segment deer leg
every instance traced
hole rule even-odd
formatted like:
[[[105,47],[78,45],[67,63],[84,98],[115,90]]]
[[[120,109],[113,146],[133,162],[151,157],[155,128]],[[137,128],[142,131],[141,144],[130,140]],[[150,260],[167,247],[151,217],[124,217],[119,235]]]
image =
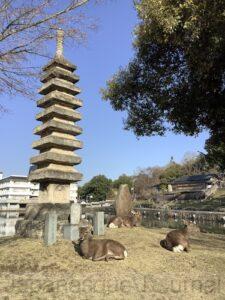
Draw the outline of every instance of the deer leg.
[[[188,241],[186,247],[185,245],[184,251],[189,252],[190,252],[191,249],[190,244]]]
[[[120,260],[124,260],[126,258],[123,256],[116,256],[112,258],[115,258],[113,259]]]
[[[95,256],[91,259],[94,261],[100,261],[105,259],[106,257],[106,255],[98,257],[96,257]]]
[[[108,254],[108,255],[105,256],[105,259],[107,262],[111,259],[115,257],[113,256]]]

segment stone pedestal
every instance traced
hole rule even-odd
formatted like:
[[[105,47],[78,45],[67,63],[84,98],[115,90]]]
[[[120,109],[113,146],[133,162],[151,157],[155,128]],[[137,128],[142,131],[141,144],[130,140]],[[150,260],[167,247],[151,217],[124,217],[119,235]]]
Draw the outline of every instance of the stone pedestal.
[[[38,203],[69,203],[70,199],[70,185],[68,184],[56,184],[52,183],[48,184],[42,184],[44,183],[40,184],[40,188],[38,200]]]
[[[64,225],[63,230],[63,235],[64,239],[72,241],[77,241],[79,238],[79,227],[78,225],[74,225],[68,224],[69,225]]]
[[[116,198],[115,204],[116,214],[117,216],[124,217],[130,215],[132,208],[132,198],[128,185],[125,184],[120,186],[118,194]]]
[[[44,233],[44,244],[47,246],[53,245],[56,241],[57,229],[57,215],[55,211],[50,211],[46,216],[45,222]]]
[[[94,217],[94,235],[104,235],[105,231],[104,220],[104,212],[95,212]]]

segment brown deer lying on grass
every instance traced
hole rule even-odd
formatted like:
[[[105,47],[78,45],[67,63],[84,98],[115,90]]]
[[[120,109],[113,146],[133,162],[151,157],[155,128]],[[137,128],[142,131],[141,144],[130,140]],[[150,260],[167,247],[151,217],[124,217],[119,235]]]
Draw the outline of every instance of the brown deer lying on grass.
[[[114,228],[127,227],[131,228],[135,226],[140,226],[142,221],[142,216],[140,212],[141,211],[131,211],[131,213],[129,216],[123,217],[119,217],[115,216],[109,219],[107,226],[110,228]]]
[[[184,229],[174,230],[171,231],[167,234],[165,239],[160,241],[160,245],[164,248],[170,251],[176,252],[178,253],[184,251],[189,252],[190,250],[190,245],[189,240],[190,232],[192,231],[192,227],[193,225],[191,223],[184,221],[185,225]]]
[[[126,249],[123,245],[116,241],[107,239],[97,240],[93,239],[93,236],[88,232],[84,232],[83,235],[81,234],[79,242],[80,252],[79,250],[80,254],[83,258],[94,260],[92,261],[97,261],[113,259],[121,260],[126,258],[127,257],[127,253]],[[72,243],[76,244],[75,242]]]

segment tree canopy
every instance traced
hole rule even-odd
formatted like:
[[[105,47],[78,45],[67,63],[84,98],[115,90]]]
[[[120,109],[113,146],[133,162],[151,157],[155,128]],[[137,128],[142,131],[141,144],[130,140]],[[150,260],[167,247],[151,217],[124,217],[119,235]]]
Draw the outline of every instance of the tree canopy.
[[[119,189],[120,185],[125,184],[127,184],[131,190],[133,183],[132,177],[125,174],[121,174],[123,175],[120,175],[118,179],[114,180],[113,185],[114,188]]]
[[[112,185],[112,180],[103,175],[98,175],[94,177],[88,182],[81,187],[79,188],[78,192],[81,199],[87,199],[93,201],[105,201],[109,192],[110,192]]]
[[[206,0],[202,1],[188,0],[137,0],[135,6],[140,20],[135,30],[135,38],[134,42],[135,56],[128,66],[119,70],[107,83],[107,87],[102,91],[104,99],[109,100],[114,109],[128,112],[125,124],[125,129],[132,130],[138,136],[164,135],[167,130],[171,130],[177,133],[183,133],[187,135],[196,135],[205,129],[209,130],[211,138],[206,148],[210,154],[218,152],[223,156],[225,162],[225,149],[220,153],[217,137],[225,137],[225,37],[225,0]]]

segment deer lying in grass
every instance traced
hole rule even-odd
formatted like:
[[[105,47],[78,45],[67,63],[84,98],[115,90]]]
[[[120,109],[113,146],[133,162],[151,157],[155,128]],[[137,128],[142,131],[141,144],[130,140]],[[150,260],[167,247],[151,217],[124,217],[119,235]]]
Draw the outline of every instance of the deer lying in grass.
[[[171,231],[167,234],[165,239],[160,241],[160,245],[164,248],[170,251],[172,251],[178,253],[184,251],[188,252],[189,250],[190,252],[190,247],[189,238],[191,230],[192,224],[185,221],[185,227],[182,229],[177,230],[173,230]]]
[[[140,226],[141,224],[142,219],[142,215],[141,215],[140,211],[131,211],[131,213],[129,216],[123,217],[119,217],[115,216],[110,219],[108,223],[108,227],[110,228],[114,228],[127,227],[131,228],[135,226]]]
[[[90,259],[94,261],[99,261],[104,260],[108,261],[110,259],[122,260],[126,258],[127,257],[127,253],[126,249],[123,245],[116,241],[107,239],[97,240],[93,239],[93,236],[88,232],[84,232],[82,236],[82,233],[79,240],[80,253],[83,258]],[[75,242],[72,243],[76,244]]]

